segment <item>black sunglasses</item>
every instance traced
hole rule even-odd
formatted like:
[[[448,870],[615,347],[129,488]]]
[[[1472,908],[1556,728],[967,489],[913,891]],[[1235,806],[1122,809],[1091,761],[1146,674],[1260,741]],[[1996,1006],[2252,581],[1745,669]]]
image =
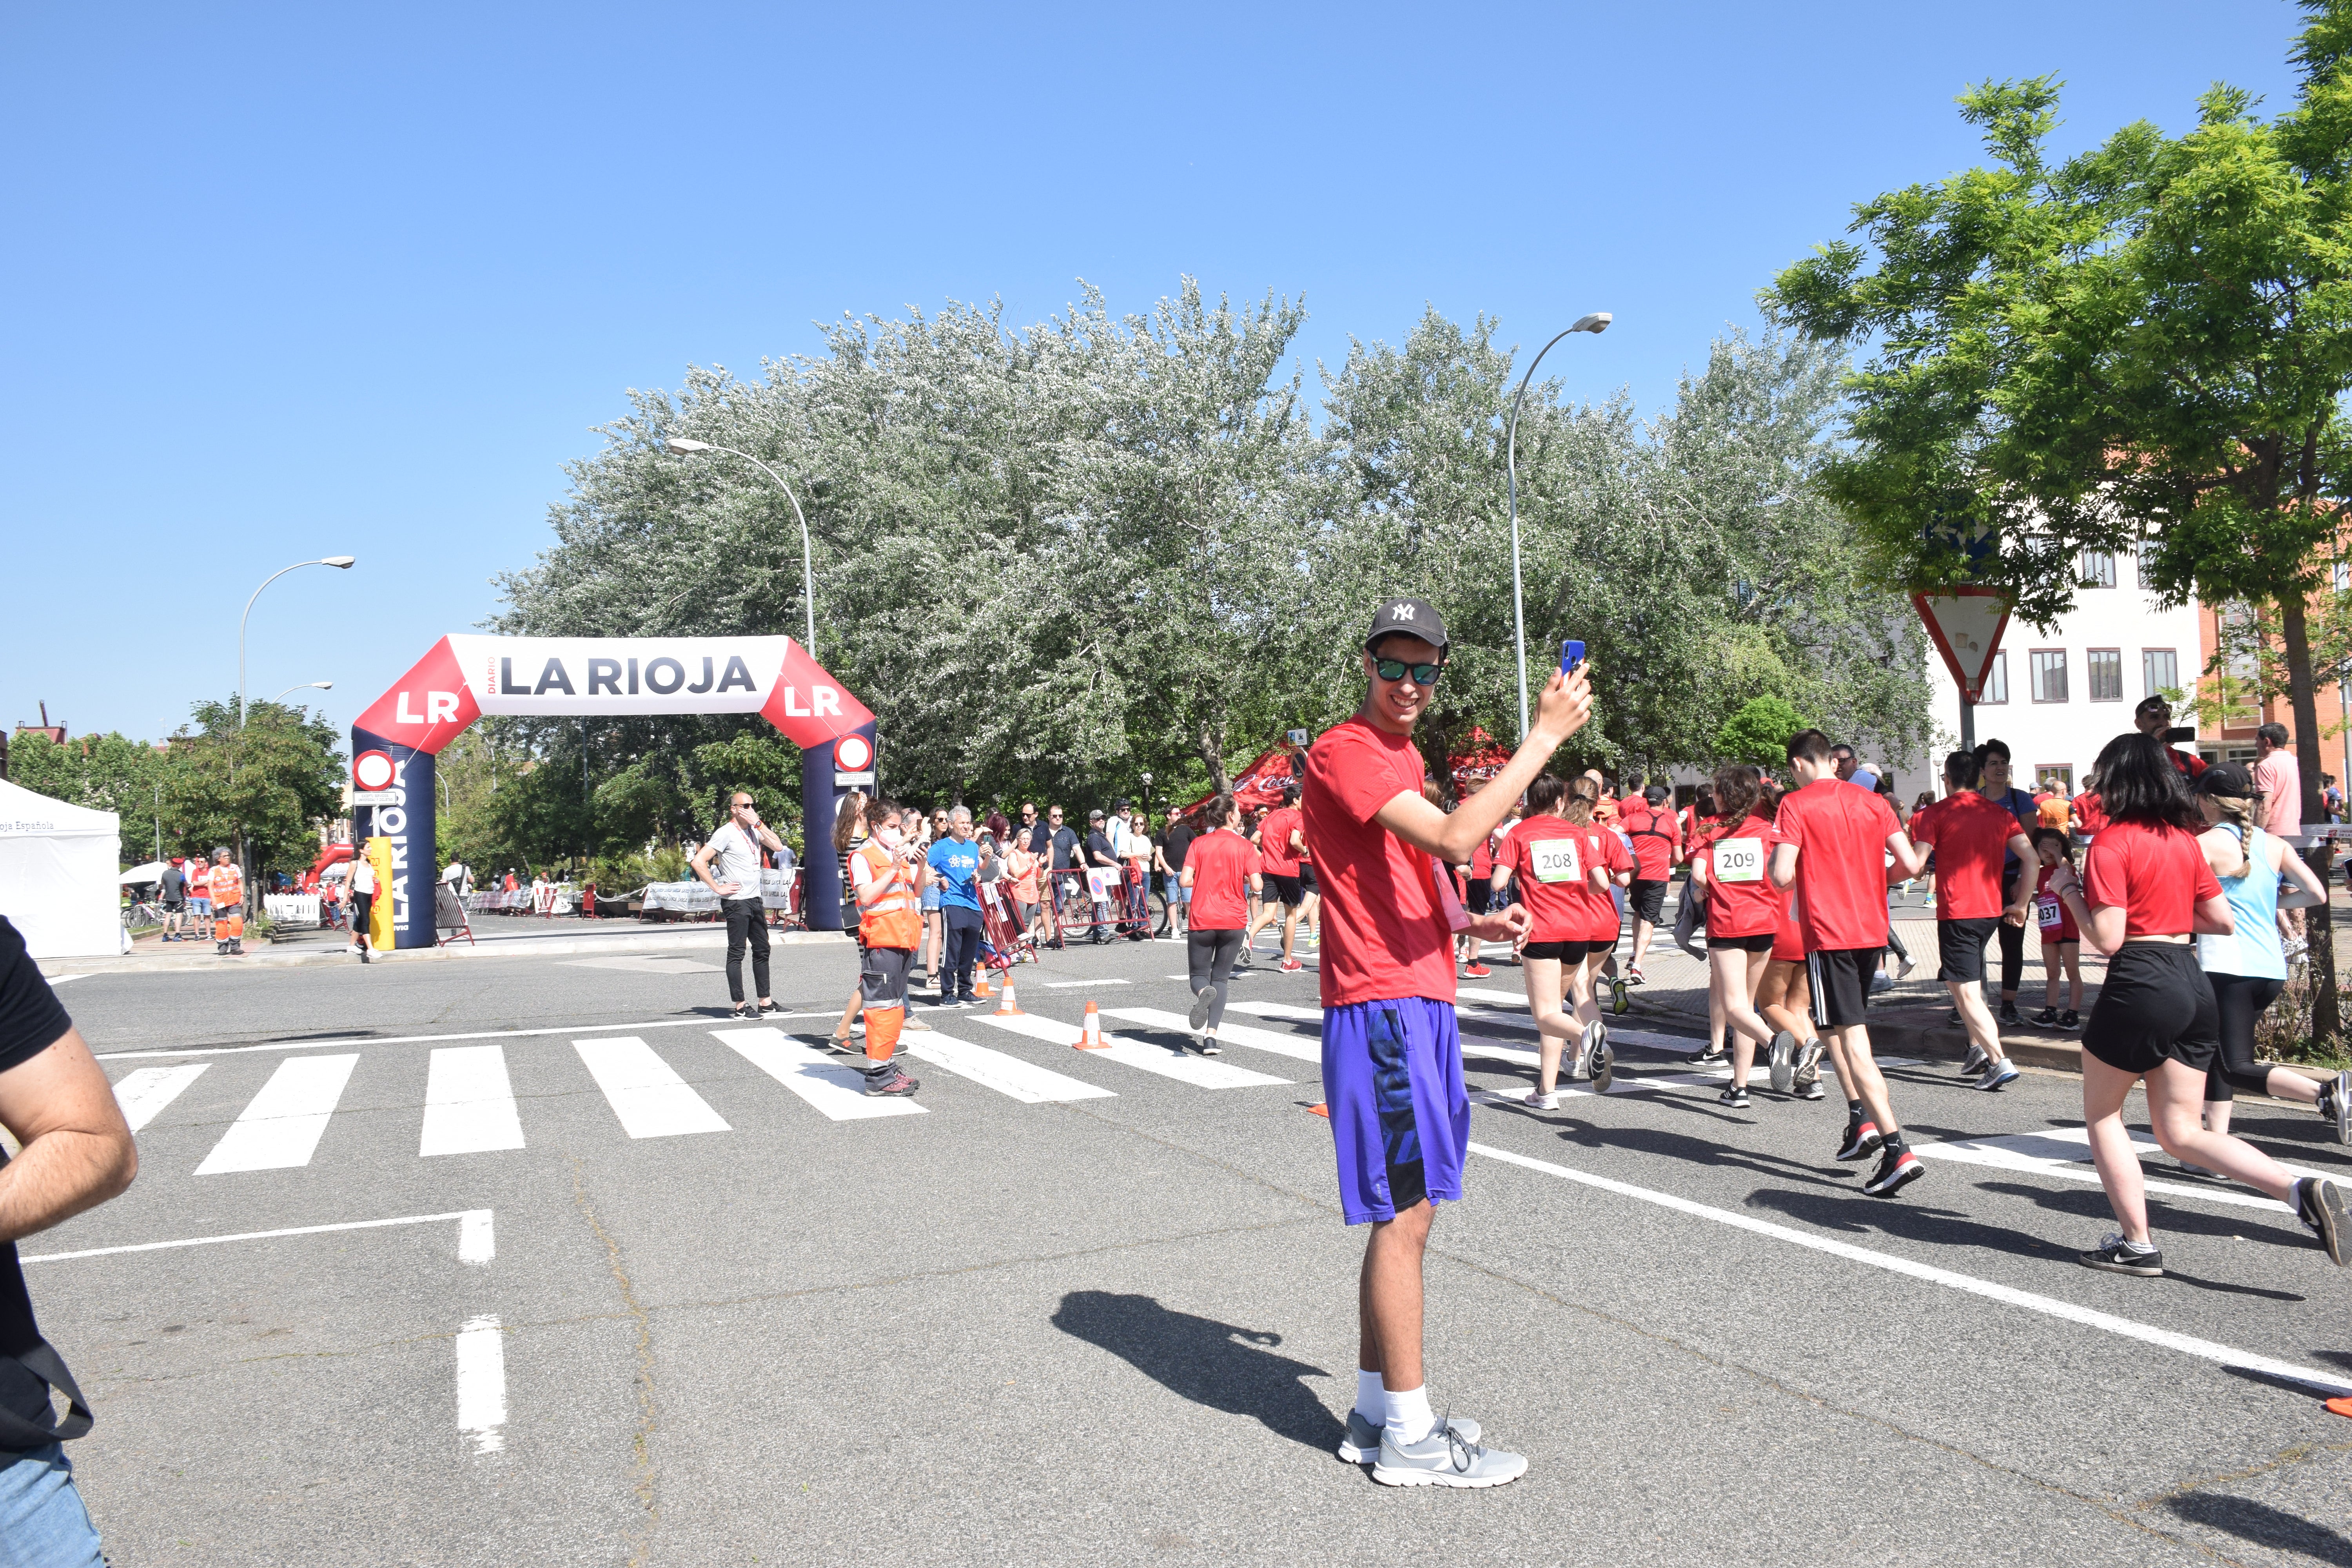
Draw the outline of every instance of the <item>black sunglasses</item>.
[[[1382,680],[1393,682],[1403,679],[1409,669],[1415,684],[1423,688],[1433,687],[1437,681],[1444,667],[1436,663],[1418,663],[1410,665],[1401,660],[1380,658],[1375,663],[1376,672]]]

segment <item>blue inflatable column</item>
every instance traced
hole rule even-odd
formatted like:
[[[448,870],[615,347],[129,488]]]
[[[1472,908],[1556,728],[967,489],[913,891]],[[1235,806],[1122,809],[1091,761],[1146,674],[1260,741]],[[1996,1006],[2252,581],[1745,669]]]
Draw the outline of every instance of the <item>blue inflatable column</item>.
[[[845,910],[840,863],[832,847],[839,797],[859,785],[836,784],[838,740],[803,750],[803,798],[806,926],[813,931],[839,931],[855,921],[845,918],[854,908]],[[866,738],[870,754],[875,752],[876,724],[869,722],[850,732]]]
[[[353,840],[381,836],[391,842],[395,948],[430,948],[437,944],[434,888],[437,874],[436,760],[433,755],[356,727],[352,730],[352,756],[370,751],[383,751],[394,761],[394,782],[383,793],[398,798],[378,805],[353,807]]]

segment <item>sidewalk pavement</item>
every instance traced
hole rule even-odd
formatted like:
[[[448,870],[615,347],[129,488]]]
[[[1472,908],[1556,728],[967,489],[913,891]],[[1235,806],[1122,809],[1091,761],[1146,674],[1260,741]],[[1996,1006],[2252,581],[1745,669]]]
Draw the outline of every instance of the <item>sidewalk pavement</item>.
[[[499,916],[474,926],[474,940],[429,949],[380,951],[372,955],[375,963],[439,962],[478,957],[551,956],[577,952],[614,953],[657,952],[726,945],[726,927],[719,922],[656,923],[621,919],[590,921],[572,917]],[[242,957],[219,956],[208,940],[164,944],[158,935],[142,935],[128,954],[44,959],[37,962],[44,975],[206,972],[358,962],[348,954],[349,931],[310,930],[289,932],[278,942],[247,937]],[[842,932],[772,930],[770,941],[775,946],[839,943],[850,940]]]

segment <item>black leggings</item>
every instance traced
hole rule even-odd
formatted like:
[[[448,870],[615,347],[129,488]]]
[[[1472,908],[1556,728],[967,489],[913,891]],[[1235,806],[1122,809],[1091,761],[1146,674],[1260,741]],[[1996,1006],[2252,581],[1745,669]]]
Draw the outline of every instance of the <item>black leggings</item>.
[[[1205,1027],[1213,1033],[1221,1022],[1226,1003],[1229,980],[1242,946],[1243,931],[1239,930],[1192,930],[1187,932],[1189,983],[1193,994],[1213,987],[1215,993]]]
[[[2257,1062],[2255,1052],[2255,1026],[2262,1015],[2282,992],[2284,983],[2281,979],[2209,973],[2220,1017],[2220,1054],[2207,1076],[2203,1100],[2208,1103],[2232,1101],[2235,1089],[2266,1095],[2270,1068]]]

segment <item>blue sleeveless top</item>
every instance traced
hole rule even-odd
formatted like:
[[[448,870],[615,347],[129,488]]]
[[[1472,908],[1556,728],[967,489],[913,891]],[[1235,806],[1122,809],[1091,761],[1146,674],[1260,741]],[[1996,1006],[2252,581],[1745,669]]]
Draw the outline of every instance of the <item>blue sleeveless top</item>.
[[[2284,979],[2286,975],[2284,958],[2276,921],[2279,878],[2269,863],[2265,837],[2261,829],[2248,826],[2244,830],[2244,852],[2250,863],[2245,876],[2219,880],[2232,913],[2235,931],[2231,936],[2200,934],[2195,938],[2200,967],[2210,973],[2245,977]]]

